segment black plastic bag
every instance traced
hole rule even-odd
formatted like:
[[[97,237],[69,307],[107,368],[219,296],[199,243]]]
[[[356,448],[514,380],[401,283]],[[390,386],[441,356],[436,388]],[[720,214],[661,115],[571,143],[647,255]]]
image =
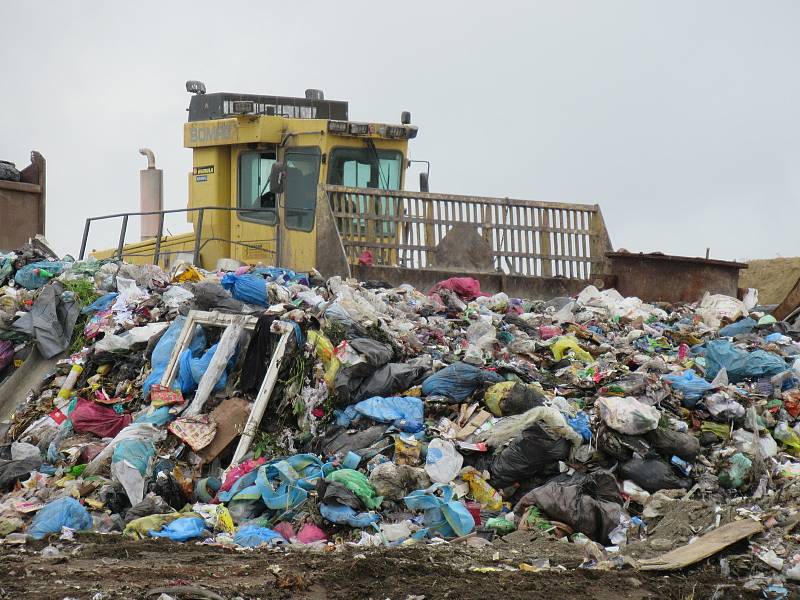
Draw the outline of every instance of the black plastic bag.
[[[431,373],[427,365],[408,363],[389,363],[373,371],[375,372],[361,384],[353,399],[356,402],[377,396],[386,397],[393,396],[419,384]]]
[[[652,453],[652,448],[642,437],[623,434],[612,429],[603,424],[598,427],[596,438],[597,440],[597,447],[601,452],[617,461],[625,462],[631,459],[635,453],[640,456],[645,457]]]
[[[166,501],[158,495],[152,494],[147,494],[142,501],[125,511],[124,516],[124,522],[127,524],[136,519],[155,514],[165,514],[173,511]]]
[[[658,452],[668,458],[675,455],[687,461],[694,461],[700,451],[700,443],[697,437],[688,433],[684,433],[662,428],[658,428],[649,432],[643,436],[652,447]]]
[[[312,452],[328,456],[336,454],[344,456],[350,451],[357,452],[362,449],[370,447],[384,436],[388,426],[378,424],[361,431],[354,431],[339,427],[330,428],[322,437],[315,438],[311,448]]]
[[[641,459],[635,458],[620,466],[620,478],[631,480],[642,488],[651,493],[664,489],[690,489],[694,483],[689,479],[678,477],[673,471],[669,465],[658,459]]]
[[[571,476],[558,477],[528,492],[514,507],[514,514],[521,517],[529,506],[536,505],[548,518],[565,523],[577,531],[600,543],[606,543],[609,533],[617,527],[624,512],[621,506],[621,498],[615,477],[608,471],[597,471],[588,475],[578,474]]]
[[[543,472],[555,472],[558,468],[558,462],[567,458],[569,454],[571,445],[569,441],[546,431],[540,424],[535,423],[521,432],[511,443],[494,456],[490,468],[492,486],[496,488],[502,488],[517,482],[527,480]]]
[[[370,338],[358,338],[350,341],[349,343],[353,349],[363,356],[369,365],[376,367],[384,365],[392,359],[393,351],[391,347],[385,344]]]
[[[42,463],[41,459],[34,458],[20,460],[0,461],[0,490],[6,492],[12,490],[19,479],[27,479],[30,473],[40,467]]]
[[[358,512],[365,510],[364,504],[351,490],[341,483],[335,482],[330,482],[320,477],[317,481],[316,490],[321,503],[338,504],[348,506]]]

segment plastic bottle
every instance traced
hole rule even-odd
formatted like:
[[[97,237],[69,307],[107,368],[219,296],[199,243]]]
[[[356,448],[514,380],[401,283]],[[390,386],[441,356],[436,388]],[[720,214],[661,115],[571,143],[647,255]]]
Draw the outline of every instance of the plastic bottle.
[[[72,392],[79,377],[83,370],[82,366],[78,364],[73,364],[68,376],[58,393],[58,398],[64,399],[68,399],[72,396]]]

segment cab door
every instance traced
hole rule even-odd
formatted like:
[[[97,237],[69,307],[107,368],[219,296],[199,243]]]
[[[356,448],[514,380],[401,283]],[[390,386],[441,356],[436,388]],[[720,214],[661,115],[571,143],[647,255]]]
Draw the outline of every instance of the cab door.
[[[317,201],[317,187],[320,179],[321,161],[321,152],[319,147],[313,146],[284,148],[282,157],[286,170],[284,191],[280,196],[279,210],[280,224],[278,261],[280,266],[304,272],[314,268],[316,263],[316,234],[315,225]]]
[[[277,158],[275,146],[258,149],[240,149],[232,158],[233,166],[232,170],[231,203],[236,210],[231,220],[231,246],[233,258],[249,264],[263,263],[267,265],[275,265],[277,261],[277,238],[278,209],[275,195],[269,191],[269,178],[272,167]]]

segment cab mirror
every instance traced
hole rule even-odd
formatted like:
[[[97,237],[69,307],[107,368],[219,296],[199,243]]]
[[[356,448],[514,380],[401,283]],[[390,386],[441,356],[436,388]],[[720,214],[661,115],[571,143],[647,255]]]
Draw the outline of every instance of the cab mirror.
[[[429,180],[428,173],[424,172],[419,174],[419,188],[421,192],[429,192]]]
[[[286,174],[287,172],[285,164],[281,162],[275,162],[272,166],[269,178],[269,191],[274,195],[283,193],[285,185]]]

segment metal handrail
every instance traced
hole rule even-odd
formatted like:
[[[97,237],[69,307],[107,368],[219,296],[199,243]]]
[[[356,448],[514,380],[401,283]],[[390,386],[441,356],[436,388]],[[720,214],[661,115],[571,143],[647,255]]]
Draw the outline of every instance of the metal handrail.
[[[122,218],[119,240],[115,255],[117,260],[122,260],[129,217],[134,216],[159,215],[158,231],[155,240],[155,246],[153,256],[153,263],[157,265],[161,254],[161,244],[163,236],[164,216],[168,214],[198,212],[197,219],[194,229],[195,237],[193,256],[193,262],[199,265],[200,250],[212,239],[208,239],[202,244],[202,231],[205,211],[210,210],[232,211],[252,213],[267,212],[276,212],[275,208],[248,208],[224,206],[204,206],[187,208],[118,213],[86,218],[79,255],[79,261],[84,259],[90,229],[92,222],[118,218]]]

